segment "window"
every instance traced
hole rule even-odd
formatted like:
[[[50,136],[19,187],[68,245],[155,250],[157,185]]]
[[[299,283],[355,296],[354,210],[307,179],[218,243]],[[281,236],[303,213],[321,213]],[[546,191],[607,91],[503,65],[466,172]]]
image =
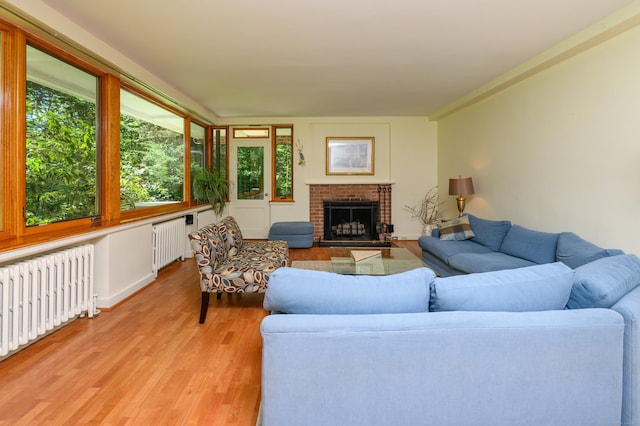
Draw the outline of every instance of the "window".
[[[273,195],[273,201],[293,201],[293,126],[274,126],[273,139],[273,176],[274,174],[272,191]]]
[[[194,177],[202,170],[206,167],[206,155],[207,151],[206,136],[206,128],[200,125],[192,122],[190,125],[190,158],[191,194],[190,199],[194,199],[193,186]]]
[[[250,147],[239,146],[237,149],[237,175],[236,179],[237,185],[237,200],[260,200],[264,198],[264,148],[260,146],[248,146]]]
[[[0,142],[0,248],[9,249],[64,237],[95,228],[117,225],[123,220],[143,218],[189,208],[190,192],[188,174],[193,178],[196,169],[213,167],[228,178],[228,149],[229,127],[213,127],[199,119],[195,122],[185,108],[148,91],[144,83],[123,82],[118,72],[98,60],[83,61],[75,48],[71,53],[68,44],[44,41],[16,26],[0,20],[0,77],[3,102],[0,106],[0,127],[3,136]]]
[[[121,210],[125,211],[137,208],[182,202],[184,197],[183,193],[184,183],[184,118],[125,89],[121,89],[120,132],[120,172]]]
[[[99,215],[98,178],[96,135],[97,103],[99,78],[31,46],[27,46],[26,107],[26,178],[25,185],[26,195],[25,218],[27,226],[41,225],[62,221],[89,217]]]
[[[235,139],[246,138],[269,138],[269,128],[233,128],[233,136]]]
[[[212,129],[213,139],[213,156],[212,167],[214,171],[218,171],[228,179],[228,145],[227,140],[228,128],[224,127],[215,127]]]

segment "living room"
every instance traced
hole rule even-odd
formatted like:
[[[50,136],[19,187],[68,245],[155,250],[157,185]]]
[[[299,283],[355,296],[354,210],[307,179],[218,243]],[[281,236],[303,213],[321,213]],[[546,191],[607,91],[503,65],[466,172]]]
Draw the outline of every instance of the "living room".
[[[290,124],[294,125],[294,138],[306,159],[304,167],[294,162],[294,203],[271,203],[268,219],[271,223],[286,220],[309,220],[309,186],[318,183],[392,183],[392,204],[391,219],[397,239],[416,239],[421,233],[421,225],[404,206],[416,205],[430,188],[439,186],[445,217],[456,216],[455,198],[445,192],[449,178],[467,174],[475,180],[476,192],[467,202],[468,211],[486,218],[505,218],[532,228],[550,231],[571,230],[601,246],[618,247],[630,253],[639,252],[633,229],[619,224],[631,222],[638,203],[631,188],[616,183],[637,181],[633,160],[638,157],[635,137],[637,126],[634,114],[638,100],[634,79],[637,63],[634,52],[638,3],[632,3],[608,16],[598,16],[598,21],[539,53],[447,105],[440,105],[428,115],[342,115],[298,116],[293,113],[285,116],[215,117],[215,125]],[[103,279],[108,281],[100,295],[103,306],[111,306],[150,282],[149,247],[140,245],[148,232],[131,226],[114,235],[105,250]],[[43,2],[13,2],[31,16],[65,29],[67,37],[83,40],[82,46],[113,61],[161,91],[183,101],[188,108],[208,116],[203,106],[113,48]],[[332,136],[375,137],[375,174],[368,176],[327,176],[326,171],[326,138]],[[128,248],[134,248],[138,256],[121,256]],[[19,254],[4,254],[3,261],[15,260]],[[111,267],[115,260],[126,263],[126,267]],[[229,204],[229,213],[235,214],[234,203]],[[616,213],[615,219],[609,219],[609,210]]]
[[[553,232],[570,230],[601,246],[621,248],[628,253],[640,253],[640,232],[632,225],[639,206],[637,161],[640,157],[638,112],[640,108],[640,57],[636,54],[640,40],[640,2],[620,2],[621,9],[598,19],[576,33],[568,33],[565,38],[477,86],[472,92],[423,115],[360,115],[354,112],[338,116],[327,114],[299,116],[295,113],[280,115],[214,117],[210,111],[157,75],[134,62],[122,52],[116,52],[61,12],[52,9],[54,2],[15,2],[10,2],[35,18],[71,36],[80,44],[101,54],[106,52],[123,67],[156,88],[210,117],[220,126],[246,126],[256,124],[292,124],[306,160],[304,165],[294,164],[294,203],[273,204],[269,217],[271,222],[309,219],[309,185],[321,183],[388,183],[392,185],[394,235],[401,240],[415,240],[421,233],[421,224],[412,218],[404,205],[416,205],[431,186],[446,188],[449,178],[464,174],[473,177],[476,190],[467,200],[467,211],[479,216],[494,219],[507,219],[531,228]],[[140,271],[121,267],[148,263],[149,248],[140,248],[146,233],[131,227],[111,236],[105,264],[109,265],[102,278],[119,283],[111,296],[104,299],[108,306],[118,304],[141,285]],[[326,176],[326,136],[354,137],[375,137],[376,160],[374,176]],[[441,189],[446,217],[456,216],[455,198]]]

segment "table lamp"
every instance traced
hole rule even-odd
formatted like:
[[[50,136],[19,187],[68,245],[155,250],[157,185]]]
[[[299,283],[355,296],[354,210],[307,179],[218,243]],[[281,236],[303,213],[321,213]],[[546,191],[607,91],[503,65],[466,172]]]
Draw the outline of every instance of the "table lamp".
[[[466,201],[464,195],[469,195],[474,194],[474,189],[472,179],[471,177],[464,177],[460,176],[457,178],[453,178],[449,179],[449,195],[457,195],[456,202],[457,200],[457,206],[459,213],[459,218],[463,214],[465,207]]]

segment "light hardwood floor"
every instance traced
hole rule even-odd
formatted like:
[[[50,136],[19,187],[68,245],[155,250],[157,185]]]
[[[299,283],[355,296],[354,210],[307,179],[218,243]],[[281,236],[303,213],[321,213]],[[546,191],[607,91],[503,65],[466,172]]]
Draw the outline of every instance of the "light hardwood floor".
[[[200,297],[197,269],[193,258],[176,262],[163,269],[156,281],[111,311],[102,313],[93,319],[80,319],[0,362],[0,425],[126,424],[139,425],[185,424],[202,425],[255,425],[260,399],[261,353],[260,321],[268,313],[262,309],[263,294],[224,295],[220,301],[212,297],[205,325],[198,324]],[[290,249],[290,260],[321,260],[329,258],[328,249],[315,247],[311,249]],[[418,256],[420,252],[416,241],[400,241],[399,245],[408,248]]]

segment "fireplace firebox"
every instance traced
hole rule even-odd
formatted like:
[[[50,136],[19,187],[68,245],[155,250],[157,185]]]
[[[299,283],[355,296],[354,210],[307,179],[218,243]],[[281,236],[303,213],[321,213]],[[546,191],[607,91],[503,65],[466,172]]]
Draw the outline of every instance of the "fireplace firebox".
[[[379,212],[379,201],[339,201],[323,201],[324,231],[322,245],[344,244],[359,245],[378,245],[382,242],[378,241],[379,236],[376,228]]]

